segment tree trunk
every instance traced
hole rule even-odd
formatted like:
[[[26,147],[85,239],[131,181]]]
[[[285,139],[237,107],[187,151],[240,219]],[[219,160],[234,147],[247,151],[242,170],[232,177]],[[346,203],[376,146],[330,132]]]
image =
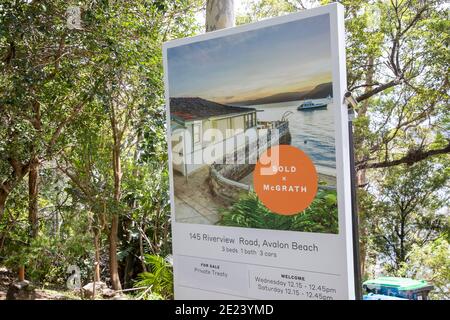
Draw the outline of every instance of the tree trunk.
[[[5,210],[5,205],[8,194],[7,192],[2,189],[0,189],[0,224],[2,224],[2,222]],[[0,251],[1,251],[3,247],[4,241],[5,230],[2,230],[4,231],[0,233]]]
[[[9,158],[8,160],[13,170],[11,176],[0,185],[0,223],[2,223],[4,216],[6,206],[6,202],[8,197],[14,188],[21,182],[24,177],[28,172],[30,167],[30,163],[26,164],[22,164],[18,160],[13,158]],[[5,228],[0,235],[0,250],[2,249],[5,241]]]
[[[405,243],[406,237],[405,232],[406,220],[406,216],[404,212],[401,212],[400,230],[400,234],[399,236],[400,244],[399,255],[397,258],[397,264],[396,262],[397,270],[404,261],[405,263],[406,257]]]
[[[111,280],[112,286],[114,290],[122,290],[118,269],[117,248],[118,221],[118,215],[114,214],[112,218],[109,239],[109,263]]]
[[[134,273],[135,267],[134,269],[135,263],[135,258],[134,254],[128,254],[125,259],[125,264],[123,270],[123,287],[127,289],[131,287],[132,285],[132,281]],[[128,244],[133,246],[133,252],[134,250],[134,243],[133,243]]]
[[[99,282],[101,277],[100,276],[100,255],[99,236],[99,232],[96,225],[95,227],[94,225],[94,237],[95,257],[94,276],[94,282]]]
[[[0,223],[3,219],[3,215],[4,215],[6,201],[9,194],[5,190],[1,189],[0,190]]]
[[[212,31],[225,28],[232,27],[235,25],[234,0],[208,0],[206,7],[206,32]]]
[[[360,268],[361,276],[364,278],[366,270],[367,250],[367,245],[366,241],[367,235],[367,231],[362,222],[359,229],[360,239]],[[374,69],[374,60],[373,56],[369,56],[367,62],[366,84],[370,85],[366,87],[365,92],[369,92],[372,88],[371,84],[373,83]],[[366,169],[361,169],[356,172],[356,187],[366,185]],[[358,109],[358,116],[361,117],[366,116],[369,105],[369,100],[364,100],[360,105]],[[357,150],[361,148],[364,141],[360,137],[356,137],[355,142],[354,148]],[[360,206],[358,202],[358,212],[363,212]],[[362,159],[356,159],[356,163],[357,162]]]
[[[145,232],[143,228],[142,224],[140,225],[139,236],[139,249],[140,259],[141,265],[143,272],[147,272],[146,264],[145,263],[144,248],[143,241],[142,232]]]
[[[30,235],[31,239],[37,238],[38,233],[38,212],[39,174],[39,167],[40,165],[38,157],[35,153],[35,147],[33,144],[31,151],[32,156],[30,160],[29,173],[29,213]],[[37,136],[41,132],[42,128],[40,104],[37,100],[34,100],[32,105],[34,116],[32,120],[32,124],[34,128]]]
[[[115,210],[112,215],[111,227],[109,237],[109,253],[110,273],[112,286],[114,290],[122,290],[118,268],[117,249],[119,222],[119,215],[118,211],[120,207],[121,189],[121,180],[122,176],[120,156],[120,144],[119,131],[115,113],[114,106],[111,106],[111,125],[113,136],[113,148],[112,159],[114,178],[114,194]]]
[[[9,158],[8,161],[9,161],[13,171],[10,177],[1,184],[0,185],[0,222],[2,221],[6,206],[7,199],[10,194],[14,189],[22,180],[29,170],[29,163],[25,164],[20,163],[17,159]]]
[[[33,239],[37,237],[39,227],[38,224],[38,196],[39,188],[38,190],[39,176],[39,162],[37,157],[33,157],[30,163],[29,178],[29,206],[28,210],[29,212],[28,216],[30,228],[30,237]]]
[[[18,278],[19,282],[21,282],[25,280],[25,268],[24,266],[20,266],[18,270]]]

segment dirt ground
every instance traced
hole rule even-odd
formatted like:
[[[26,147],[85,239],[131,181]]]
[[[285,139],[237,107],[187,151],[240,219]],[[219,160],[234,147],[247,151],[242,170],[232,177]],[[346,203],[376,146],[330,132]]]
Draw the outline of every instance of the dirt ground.
[[[82,299],[72,292],[65,291],[61,291],[42,289],[36,289],[36,300],[63,300]],[[6,297],[9,285],[16,280],[15,274],[9,270],[5,268],[0,266],[0,300],[6,300]]]

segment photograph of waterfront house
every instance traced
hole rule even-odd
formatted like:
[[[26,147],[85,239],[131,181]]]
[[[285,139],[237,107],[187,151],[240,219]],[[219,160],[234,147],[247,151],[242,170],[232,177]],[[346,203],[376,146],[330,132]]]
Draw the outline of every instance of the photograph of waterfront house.
[[[167,48],[170,124],[172,169],[171,176],[174,188],[174,200],[175,222],[186,223],[326,233],[337,233],[338,225],[336,179],[334,102],[333,104],[329,15],[322,15],[185,44]],[[292,216],[283,216],[270,212],[260,201],[253,190],[253,170],[260,154],[275,144],[289,144],[304,151],[312,160],[316,168],[320,183],[319,190],[312,204],[302,212]]]
[[[238,135],[244,135],[245,130],[256,129],[256,109],[230,106],[199,98],[188,98],[170,98],[171,118],[172,146],[173,153],[177,154],[179,161],[173,161],[173,169],[185,176],[187,176],[207,165],[203,160],[205,149],[213,144],[220,146],[232,146],[233,150],[242,146],[244,139],[239,139]],[[213,155],[215,159],[222,158],[226,151],[226,149]],[[211,135],[207,134],[210,129]]]

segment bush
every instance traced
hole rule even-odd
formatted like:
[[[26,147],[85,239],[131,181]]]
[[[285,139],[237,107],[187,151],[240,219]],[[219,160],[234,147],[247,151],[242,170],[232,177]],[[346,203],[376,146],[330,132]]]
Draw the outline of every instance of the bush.
[[[314,200],[310,206],[302,212],[291,216],[285,216],[273,213],[263,205],[255,193],[252,192],[242,197],[231,207],[222,211],[222,220],[217,224],[225,226],[244,227],[253,228],[283,230],[309,232],[332,233],[338,233],[337,195],[335,190],[319,190]]]
[[[410,252],[408,262],[403,262],[397,272],[393,274],[394,276],[408,277],[421,280],[426,280],[434,286],[434,290],[430,294],[430,299],[441,300],[450,300],[450,285],[449,281],[450,277],[450,245],[448,241],[445,237],[441,237],[423,246],[414,245]]]
[[[150,266],[152,272],[144,272],[138,275],[137,280],[133,287],[148,287],[137,297],[149,300],[173,299],[173,274],[172,265],[163,257],[156,255],[145,255],[145,263]]]

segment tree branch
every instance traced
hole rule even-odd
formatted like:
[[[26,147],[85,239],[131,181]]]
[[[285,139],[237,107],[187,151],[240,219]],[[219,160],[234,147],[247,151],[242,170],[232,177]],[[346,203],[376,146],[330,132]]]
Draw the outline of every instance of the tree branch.
[[[394,86],[400,84],[401,80],[400,78],[396,78],[396,79],[390,81],[384,84],[380,85],[369,91],[362,94],[357,97],[356,98],[357,102],[360,102],[369,98],[376,94]]]
[[[399,159],[395,160],[387,160],[382,162],[372,163],[362,163],[357,166],[357,170],[367,169],[372,168],[383,168],[390,167],[402,164],[406,164],[411,165],[415,163],[423,160],[435,155],[450,153],[450,141],[444,148],[425,151],[420,149],[409,153],[403,157]]]
[[[100,83],[99,79],[96,84],[95,84],[91,93],[87,94],[85,98],[74,108],[68,117],[61,121],[52,135],[52,136],[48,144],[47,152],[48,151],[49,152],[55,144],[57,140],[60,136],[61,135],[63,130],[69,123],[73,121],[76,116],[80,113],[81,113],[86,104],[92,96],[96,93],[96,89],[97,89]]]

